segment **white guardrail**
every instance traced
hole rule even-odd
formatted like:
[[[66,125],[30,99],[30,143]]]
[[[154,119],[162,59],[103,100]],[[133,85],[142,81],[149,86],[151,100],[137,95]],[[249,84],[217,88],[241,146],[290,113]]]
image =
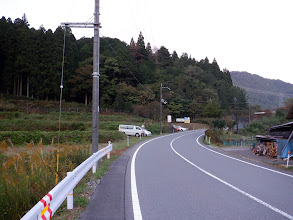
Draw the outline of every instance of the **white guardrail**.
[[[96,164],[100,159],[106,155],[109,160],[110,156],[110,152],[112,151],[112,145],[110,140],[108,146],[102,149],[95,153],[86,160],[71,172],[68,172],[66,177],[59,183],[46,195],[42,199],[25,215],[20,220],[47,220],[51,218],[67,197],[67,208],[72,210],[73,206],[73,190],[75,187],[88,171],[92,168],[94,174],[96,171]]]

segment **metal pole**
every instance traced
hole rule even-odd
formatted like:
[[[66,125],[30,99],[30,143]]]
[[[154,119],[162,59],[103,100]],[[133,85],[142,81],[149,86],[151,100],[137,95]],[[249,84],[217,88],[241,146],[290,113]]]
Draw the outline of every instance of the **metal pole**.
[[[95,4],[94,23],[94,32],[93,53],[93,96],[92,117],[92,153],[94,153],[98,151],[98,145],[99,125],[99,75],[100,77],[99,70],[99,57],[100,47],[99,30],[100,26],[99,19],[99,0],[95,0]]]
[[[161,82],[160,91],[160,133],[162,136],[162,84]]]

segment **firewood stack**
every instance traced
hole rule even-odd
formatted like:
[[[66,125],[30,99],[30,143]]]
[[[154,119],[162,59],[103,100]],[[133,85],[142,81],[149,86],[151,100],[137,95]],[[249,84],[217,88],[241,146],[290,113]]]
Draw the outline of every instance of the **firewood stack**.
[[[266,154],[264,154],[265,144],[263,143],[259,143],[261,144],[256,145],[254,149],[253,150],[254,154],[259,156],[264,155]]]
[[[268,155],[271,157],[277,157],[277,147],[276,142],[267,142],[268,151]]]
[[[265,155],[269,155],[271,157],[277,157],[277,149],[276,142],[263,142],[255,146],[255,148],[253,150],[254,154],[260,156]]]

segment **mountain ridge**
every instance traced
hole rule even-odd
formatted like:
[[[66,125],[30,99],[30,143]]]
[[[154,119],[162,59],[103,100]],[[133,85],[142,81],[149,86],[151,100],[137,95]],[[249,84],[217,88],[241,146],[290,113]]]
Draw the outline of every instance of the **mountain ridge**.
[[[274,110],[282,106],[284,101],[288,99],[293,97],[293,84],[285,82],[281,80],[277,79],[271,79],[265,78],[261,76],[244,71],[232,71],[230,72],[232,80],[234,86],[237,86],[243,89],[247,92],[248,100],[249,104],[254,105],[260,105],[262,108]]]

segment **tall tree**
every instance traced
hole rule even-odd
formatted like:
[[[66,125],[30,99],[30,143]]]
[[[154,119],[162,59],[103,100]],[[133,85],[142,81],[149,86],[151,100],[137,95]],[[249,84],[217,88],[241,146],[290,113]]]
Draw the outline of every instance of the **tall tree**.
[[[168,49],[163,46],[156,52],[156,64],[158,67],[165,68],[169,66],[172,66],[172,59],[170,54],[168,50]]]

